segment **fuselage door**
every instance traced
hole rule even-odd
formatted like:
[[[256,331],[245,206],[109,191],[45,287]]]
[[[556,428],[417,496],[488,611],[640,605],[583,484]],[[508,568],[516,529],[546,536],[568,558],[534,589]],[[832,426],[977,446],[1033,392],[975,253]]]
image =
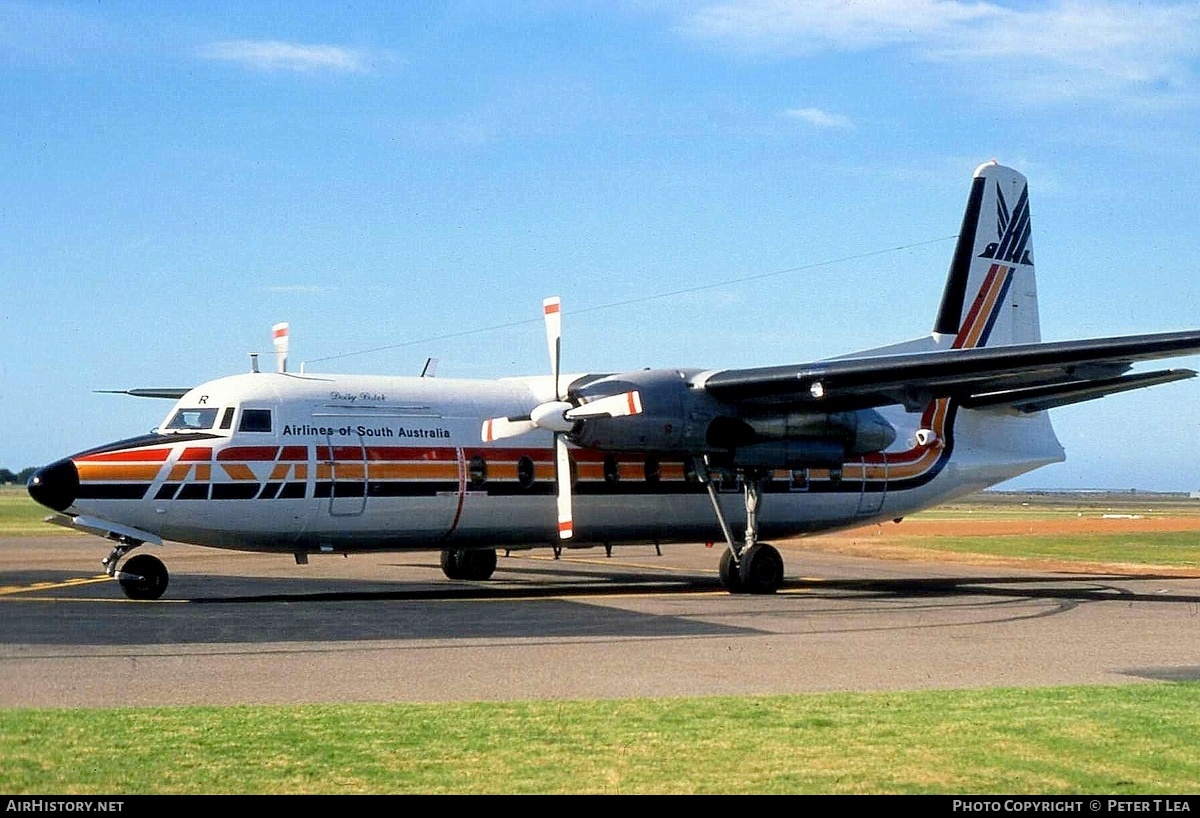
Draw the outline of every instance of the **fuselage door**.
[[[330,516],[361,516],[366,509],[367,493],[367,477],[366,448],[362,436],[358,437],[357,443],[344,443],[334,444],[330,436],[326,434],[326,444],[318,447],[317,497],[328,496]]]
[[[866,457],[860,459],[862,478],[858,508],[856,512],[858,516],[868,516],[878,513],[882,507],[886,497],[888,473],[887,453],[882,455],[881,462],[868,461]]]

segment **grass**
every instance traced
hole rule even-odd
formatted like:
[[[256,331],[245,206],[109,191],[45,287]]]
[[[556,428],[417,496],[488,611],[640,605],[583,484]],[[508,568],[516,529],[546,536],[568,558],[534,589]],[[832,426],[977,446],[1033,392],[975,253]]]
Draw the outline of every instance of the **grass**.
[[[1066,561],[1093,564],[1114,564],[1200,568],[1200,531],[1178,532],[1140,532],[1132,534],[1015,535],[914,537],[912,543],[930,552],[946,551],[961,554],[975,554],[1010,559]]]
[[[659,793],[903,793],[1110,794],[1191,793],[1200,779],[1200,709],[1195,707],[1200,683],[1119,686],[697,699],[263,707],[0,711],[0,792],[15,794],[291,793],[458,793],[462,794]]]
[[[32,500],[23,486],[0,485],[0,536],[15,536],[62,535],[67,531],[58,526],[48,524],[43,521],[51,512]]]

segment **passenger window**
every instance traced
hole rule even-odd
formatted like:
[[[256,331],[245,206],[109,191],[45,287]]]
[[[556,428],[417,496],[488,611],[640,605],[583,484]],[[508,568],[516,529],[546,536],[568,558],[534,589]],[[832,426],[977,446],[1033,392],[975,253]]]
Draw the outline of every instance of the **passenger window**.
[[[528,489],[533,487],[535,480],[535,469],[534,464],[531,458],[527,456],[521,456],[518,461],[517,467],[518,483],[522,489]]]
[[[474,455],[469,462],[468,481],[471,488],[478,489],[483,487],[487,480],[487,465],[485,459],[479,455]]]
[[[272,432],[271,411],[267,409],[244,409],[242,413],[239,429],[242,432]]]

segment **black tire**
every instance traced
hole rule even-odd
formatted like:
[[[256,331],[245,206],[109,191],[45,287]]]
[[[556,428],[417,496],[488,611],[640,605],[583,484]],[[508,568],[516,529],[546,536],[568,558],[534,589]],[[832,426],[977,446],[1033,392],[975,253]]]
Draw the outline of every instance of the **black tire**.
[[[759,543],[744,551],[741,556],[740,575],[743,590],[748,593],[761,594],[770,594],[778,590],[782,585],[784,574],[783,560],[777,549],[768,544]]]
[[[494,572],[497,564],[497,553],[495,549],[454,549],[443,551],[441,555],[441,566],[446,578],[458,580],[483,581],[490,579]]]
[[[155,600],[161,598],[168,586],[169,574],[163,562],[150,554],[141,554],[132,557],[121,567],[120,572],[123,576],[118,580],[123,591],[130,600]]]
[[[445,550],[441,552],[441,567],[445,576],[449,579],[463,579],[461,555],[462,556],[464,552],[460,550]]]
[[[735,594],[744,592],[738,564],[734,559],[732,551],[727,546],[723,551],[719,563],[719,573],[722,586],[731,593]]]
[[[497,565],[497,553],[495,549],[473,549],[460,552],[460,564],[462,569],[463,579],[478,581],[485,581],[491,578]]]

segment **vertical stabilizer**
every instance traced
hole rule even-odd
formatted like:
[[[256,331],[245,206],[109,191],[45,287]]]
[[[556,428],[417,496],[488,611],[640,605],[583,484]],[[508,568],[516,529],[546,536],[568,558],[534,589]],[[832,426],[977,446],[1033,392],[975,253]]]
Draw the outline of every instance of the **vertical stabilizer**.
[[[939,341],[949,342],[954,348],[966,348],[1039,342],[1040,334],[1027,181],[1023,174],[990,161],[976,169],[961,229],[933,330]]]

